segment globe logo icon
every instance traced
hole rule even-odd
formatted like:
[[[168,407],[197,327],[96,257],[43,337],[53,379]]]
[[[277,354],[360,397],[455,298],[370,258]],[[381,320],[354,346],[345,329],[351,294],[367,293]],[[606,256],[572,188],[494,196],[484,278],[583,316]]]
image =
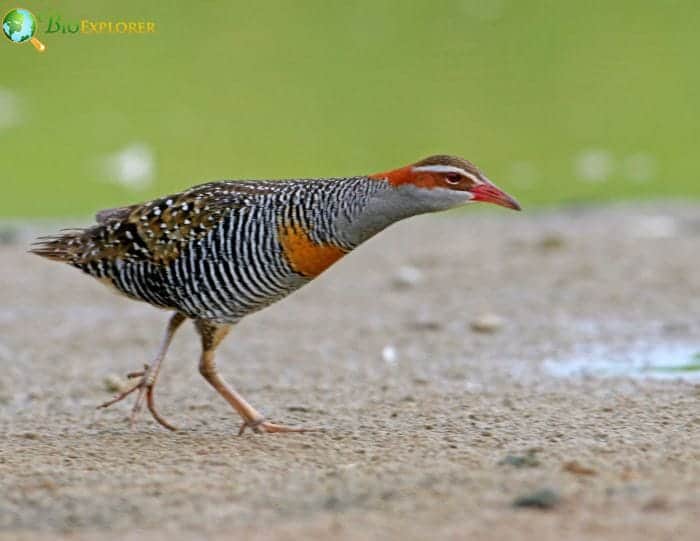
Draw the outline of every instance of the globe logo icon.
[[[20,44],[29,41],[39,52],[43,52],[47,48],[44,44],[35,37],[34,38],[37,28],[37,22],[35,16],[28,10],[21,8],[11,9],[3,18],[2,23],[3,32],[8,39],[14,43]]]

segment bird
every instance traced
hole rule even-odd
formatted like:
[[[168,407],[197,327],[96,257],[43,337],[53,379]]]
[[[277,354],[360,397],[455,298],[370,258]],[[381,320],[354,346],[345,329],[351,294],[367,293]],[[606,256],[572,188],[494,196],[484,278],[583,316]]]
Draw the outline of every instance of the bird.
[[[140,370],[126,374],[135,384],[98,407],[105,408],[137,393],[130,418],[132,428],[145,402],[154,419],[170,431],[177,428],[161,416],[155,405],[154,391],[165,356],[175,333],[186,320],[192,320],[201,340],[199,372],[241,417],[240,435],[248,429],[256,433],[304,432],[311,429],[272,422],[257,410],[220,374],[215,361],[215,350],[239,320],[272,304],[310,282],[365,241],[397,221],[425,213],[447,210],[474,202],[486,202],[521,211],[518,201],[494,185],[480,169],[466,159],[447,155],[434,155],[409,165],[378,173],[347,177],[265,180],[226,180],[200,184],[186,190],[143,203],[97,212],[95,224],[87,228],[62,230],[59,234],[37,238],[29,252],[75,267],[125,296],[172,312],[156,356]]]

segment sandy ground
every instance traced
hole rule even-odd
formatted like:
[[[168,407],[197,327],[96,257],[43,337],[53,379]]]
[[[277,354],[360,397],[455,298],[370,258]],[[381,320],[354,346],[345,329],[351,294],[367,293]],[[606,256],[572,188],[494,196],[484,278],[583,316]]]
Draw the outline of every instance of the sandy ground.
[[[580,209],[547,213],[468,213],[416,218],[386,231],[290,298],[242,322],[220,349],[219,364],[224,374],[270,418],[292,424],[328,427],[325,433],[235,436],[239,419],[197,373],[198,342],[190,324],[175,339],[156,392],[161,412],[183,430],[173,434],[156,425],[146,412],[132,432],[126,423],[130,402],[99,412],[94,406],[112,395],[109,386],[150,359],[159,341],[168,314],[115,295],[76,270],[24,254],[27,232],[0,247],[0,538],[5,539],[294,539],[578,539],[700,539],[700,387],[694,381],[554,376],[545,369],[546,361],[564,361],[582,351],[618,351],[647,345],[700,344],[700,206],[669,204]],[[551,490],[550,508],[516,507],[514,501],[542,490]],[[503,322],[493,333],[476,332],[470,325],[484,314],[497,314]]]

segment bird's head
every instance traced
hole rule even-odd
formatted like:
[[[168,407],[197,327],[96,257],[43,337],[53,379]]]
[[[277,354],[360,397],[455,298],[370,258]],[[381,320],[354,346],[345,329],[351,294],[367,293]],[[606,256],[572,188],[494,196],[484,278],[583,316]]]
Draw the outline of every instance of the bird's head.
[[[496,186],[472,163],[462,158],[443,155],[429,157],[411,165],[379,174],[369,175],[373,178],[386,180],[397,189],[409,192],[413,196],[422,199],[431,210],[448,209],[472,202],[486,202],[517,210],[522,210],[517,201]]]

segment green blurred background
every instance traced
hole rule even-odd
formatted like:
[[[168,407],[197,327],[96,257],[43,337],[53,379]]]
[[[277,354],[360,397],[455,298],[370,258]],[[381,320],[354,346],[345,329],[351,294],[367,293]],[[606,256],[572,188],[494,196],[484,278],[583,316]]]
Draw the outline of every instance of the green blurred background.
[[[83,216],[97,209],[133,202],[209,180],[253,177],[338,176],[374,172],[408,163],[432,153],[454,153],[472,159],[496,182],[527,204],[554,204],[628,198],[700,196],[697,160],[700,100],[700,4],[695,1],[520,1],[516,0],[382,1],[151,2],[129,1],[38,2],[3,2],[2,14],[19,3],[41,17],[39,37],[49,48],[41,55],[29,44],[17,45],[0,38],[0,151],[3,165],[0,218]],[[64,24],[90,20],[155,21],[155,35],[99,35],[45,34],[50,16],[59,16]]]

